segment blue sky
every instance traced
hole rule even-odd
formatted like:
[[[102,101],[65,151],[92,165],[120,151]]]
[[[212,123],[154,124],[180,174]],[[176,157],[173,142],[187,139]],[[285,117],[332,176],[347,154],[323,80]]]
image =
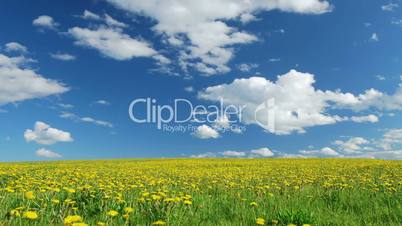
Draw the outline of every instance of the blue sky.
[[[83,159],[145,157],[355,157],[402,159],[402,89],[400,85],[402,77],[402,1],[321,1],[317,0],[257,1],[158,1],[110,0],[106,1],[38,1],[33,4],[20,1],[2,1],[0,9],[0,140],[1,161],[16,161],[54,159]],[[227,104],[248,106],[244,122],[229,123],[223,117],[213,122],[203,123],[187,122],[182,125],[193,125],[194,131],[170,133],[159,129],[152,123],[137,124],[129,118],[128,109],[132,100],[149,97],[156,99],[158,104],[171,106],[176,98],[184,98],[198,105],[216,104],[222,97]],[[271,98],[275,98],[277,114],[274,133],[256,123],[250,118],[257,105]],[[241,125],[242,131],[232,131],[232,124]],[[145,115],[145,108],[135,110],[140,115]]]

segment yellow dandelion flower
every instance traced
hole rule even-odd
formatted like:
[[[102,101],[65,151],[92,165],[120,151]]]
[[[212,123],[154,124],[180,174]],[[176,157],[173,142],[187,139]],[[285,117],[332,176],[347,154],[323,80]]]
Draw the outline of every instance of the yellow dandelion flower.
[[[135,210],[133,208],[129,207],[125,207],[124,210],[125,213],[131,213]]]
[[[19,210],[14,209],[10,211],[10,214],[11,216],[20,217],[20,213]]]
[[[165,225],[166,223],[166,222],[162,220],[159,220],[152,223],[154,225]]]
[[[107,212],[107,215],[113,217],[117,216],[119,213],[118,212],[114,210],[111,210]]]
[[[69,215],[71,216],[67,216],[64,220],[64,224],[70,224],[75,222],[79,222],[82,221],[82,217],[78,215]]]
[[[186,205],[192,205],[192,201],[188,200],[184,200],[183,203]]]
[[[70,226],[88,226],[88,224],[84,223],[74,223]]]
[[[97,226],[104,226],[107,225],[103,222],[97,222]]]
[[[24,196],[25,196],[26,199],[34,199],[35,197],[34,192],[33,191],[29,191],[27,192],[26,192]]]
[[[255,202],[252,202],[251,201],[250,206],[255,207],[259,205]]]
[[[256,220],[256,224],[259,225],[265,225],[265,219],[261,218],[257,218]]]
[[[29,219],[33,220],[38,218],[38,216],[36,212],[34,211],[26,211],[25,213],[24,211],[23,217]]]

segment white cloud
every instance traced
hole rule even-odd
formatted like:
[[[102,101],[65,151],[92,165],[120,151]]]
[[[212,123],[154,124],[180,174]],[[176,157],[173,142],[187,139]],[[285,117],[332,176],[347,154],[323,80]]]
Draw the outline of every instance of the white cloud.
[[[83,117],[81,118],[80,118],[82,122],[87,122],[95,124],[101,126],[109,127],[112,128],[113,126],[110,122],[99,120],[94,119],[90,117]]]
[[[338,149],[341,151],[345,153],[359,153],[366,148],[363,147],[363,145],[367,145],[371,143],[367,140],[361,137],[352,137],[346,141],[338,140],[333,143],[338,147]]]
[[[110,104],[111,103],[105,100],[98,100],[94,102],[95,104],[102,105],[107,105],[105,106],[110,105]]]
[[[104,16],[99,16],[99,15],[88,10],[84,10],[83,15],[80,17],[87,20],[91,20],[98,21],[102,22],[110,26],[120,27],[123,28],[128,27],[128,25],[113,18],[110,15],[106,14],[102,15]]]
[[[379,37],[377,33],[373,33],[370,38],[371,41],[378,42],[379,41]]]
[[[250,153],[259,157],[270,157],[274,156],[274,154],[269,148],[265,147],[263,148],[252,150],[251,149]]]
[[[10,42],[6,44],[5,45],[5,51],[8,52],[15,52],[24,53],[28,52],[28,48],[21,44],[16,42]]]
[[[366,23],[363,23],[365,27],[369,27],[373,25],[369,22],[364,22]]]
[[[84,10],[83,15],[82,14],[81,18],[91,20],[102,20],[102,18],[98,15],[88,10]]]
[[[381,81],[382,81],[386,80],[385,76],[381,75],[376,75],[376,78]]]
[[[306,156],[317,157],[338,157],[341,155],[330,147],[325,147],[319,150],[305,150],[299,151],[299,153]]]
[[[110,26],[123,27],[127,27],[128,25],[122,22],[116,20],[109,15],[107,14],[103,15],[105,16],[105,23]]]
[[[345,140],[337,140],[332,143],[336,149],[327,148],[328,153],[332,152],[331,150],[336,151],[339,155],[336,157],[356,158],[391,159],[402,159],[402,150],[400,147],[402,144],[402,129],[387,129],[384,133],[380,138],[376,139],[372,139],[368,140],[362,137],[351,137]],[[306,157],[310,156],[314,156],[319,152],[315,151],[300,151],[301,154]]]
[[[65,109],[69,109],[74,108],[74,105],[68,104],[59,103],[58,106]]]
[[[360,158],[364,158],[381,159],[385,159],[402,160],[402,150],[396,150],[392,151],[384,151],[368,152],[361,155],[356,156],[354,157]]]
[[[258,67],[258,64],[251,64],[243,63],[239,65],[238,64],[238,69],[243,72],[249,72],[249,71]]]
[[[45,78],[34,70],[25,66],[33,60],[22,56],[16,57],[9,57],[0,53],[0,84],[8,84],[6,85],[0,86],[0,105],[37,98],[40,98],[52,95],[61,94],[70,90],[65,85],[57,81]]]
[[[196,130],[194,131],[193,135],[198,138],[203,139],[208,139],[213,138],[215,139],[219,137],[219,133],[214,129],[210,127],[207,125],[200,125],[202,126],[198,126]]]
[[[265,147],[261,148],[249,151],[234,151],[230,150],[219,152],[208,152],[199,154],[191,155],[192,158],[218,158],[223,157],[236,158],[240,157],[245,158],[263,158],[272,157],[275,155],[269,148]]]
[[[385,149],[386,150],[391,150],[393,145],[396,144],[402,144],[402,129],[390,129],[384,134],[382,139],[378,142],[379,146]]]
[[[190,93],[193,92],[194,92],[194,88],[191,86],[186,87],[184,89],[185,91]]]
[[[223,154],[222,155],[225,157],[245,157],[246,155],[246,153],[245,152],[233,151],[225,151],[221,153]]]
[[[370,114],[371,115],[363,116],[354,116],[350,117],[350,120],[354,122],[361,123],[368,122],[375,123],[379,121],[378,117],[376,115]]]
[[[73,140],[70,133],[54,128],[52,128],[47,124],[43,122],[39,121],[37,121],[34,126],[34,130],[29,129],[25,130],[24,135],[25,140],[28,142],[34,141],[39,144],[47,145],[51,145],[56,143],[59,142],[72,142]]]
[[[216,153],[211,152],[207,152],[205,153],[197,154],[189,156],[192,158],[213,158],[217,157]]]
[[[271,58],[270,57],[269,62],[279,62],[282,60],[279,58]]]
[[[113,124],[107,121],[99,120],[95,119],[91,117],[81,117],[73,113],[69,112],[62,112],[60,115],[61,118],[68,119],[72,120],[76,122],[80,122],[91,123],[96,125],[112,128],[115,126]]]
[[[66,53],[50,53],[50,56],[55,59],[63,61],[72,61],[76,59],[76,56]]]
[[[399,7],[399,5],[395,3],[388,3],[390,4],[382,5],[381,8],[383,11],[395,11],[393,10]]]
[[[402,26],[402,19],[398,20],[395,20],[391,21],[391,24],[398,25],[398,26]]]
[[[245,14],[240,15],[240,19],[241,23],[245,24],[250,23],[250,22],[260,20],[255,16],[254,15],[247,13],[243,13]]]
[[[53,151],[42,148],[36,151],[36,155],[40,157],[51,158],[62,158],[62,154],[61,156],[60,154]]]
[[[35,26],[43,28],[52,29],[58,29],[56,28],[60,25],[56,22],[55,22],[53,18],[47,15],[42,15],[33,20],[32,24]]]
[[[359,95],[354,97],[354,101],[350,101],[349,103],[345,103],[339,104],[345,107],[349,107],[356,111],[367,110],[373,108],[381,110],[389,110],[387,111],[396,110],[402,110],[402,86],[400,85],[397,89],[395,93],[391,95],[386,94],[374,89],[370,89],[365,91],[365,93]]]
[[[179,64],[185,72],[191,67],[206,75],[211,75],[231,71],[227,65],[234,55],[234,46],[241,44],[247,44],[257,41],[257,37],[244,31],[242,31],[234,25],[229,26],[227,21],[240,21],[244,23],[249,22],[256,19],[255,15],[263,11],[280,10],[280,11],[307,14],[321,14],[331,11],[332,7],[327,1],[313,0],[299,1],[301,0],[287,0],[279,1],[275,0],[259,1],[250,1],[228,0],[220,1],[206,0],[202,1],[194,0],[183,1],[167,0],[163,1],[159,0],[144,1],[136,0],[107,0],[112,4],[121,9],[125,10],[134,14],[148,17],[154,20],[156,24],[152,29],[157,33],[162,35],[165,41],[176,48],[179,53]]]
[[[118,60],[129,60],[135,57],[155,57],[159,55],[150,45],[150,44],[142,40],[132,38],[128,35],[123,33],[121,29],[105,27],[101,27],[94,29],[90,29],[77,27],[73,27],[68,30],[68,32],[72,37],[76,39],[75,44],[77,45],[86,47],[98,50],[101,53],[105,56]]]
[[[269,120],[267,116],[272,110],[275,114],[275,131],[270,131],[279,134],[289,134],[293,132],[305,132],[304,128],[320,125],[332,124],[348,120],[348,117],[341,117],[337,115],[332,115],[327,112],[332,108],[342,108],[355,110],[364,109],[371,106],[380,107],[381,100],[372,102],[380,93],[374,90],[369,90],[359,96],[355,96],[350,93],[343,93],[339,91],[324,91],[316,89],[313,85],[315,83],[314,76],[308,73],[303,73],[292,70],[287,73],[278,77],[276,82],[272,82],[262,77],[253,77],[241,79],[235,79],[231,84],[225,84],[209,87],[198,93],[200,99],[218,102],[222,99],[225,105],[245,106],[242,115],[242,122],[246,124],[256,124],[269,131]],[[367,116],[353,116],[350,120],[357,122],[374,122],[379,119],[374,115]],[[274,104],[271,109],[266,108],[264,105],[268,100],[274,100]],[[402,98],[400,102],[394,104],[397,106],[402,107]],[[395,97],[390,99],[400,100]],[[402,91],[400,95],[402,97]]]
[[[222,114],[221,116],[220,114],[214,122],[214,125],[213,125],[215,129],[219,130],[222,129],[228,129],[230,127],[230,123],[229,119],[226,114]]]

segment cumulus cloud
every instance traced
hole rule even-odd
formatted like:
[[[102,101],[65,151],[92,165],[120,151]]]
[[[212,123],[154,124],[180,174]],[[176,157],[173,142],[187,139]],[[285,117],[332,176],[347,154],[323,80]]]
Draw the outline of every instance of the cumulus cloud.
[[[17,42],[8,42],[10,43],[5,44],[5,49],[3,49],[7,52],[11,52],[24,53],[28,52],[28,48],[21,44]]]
[[[88,10],[84,10],[83,15],[80,17],[87,20],[99,21],[104,23],[110,26],[120,27],[123,28],[128,27],[128,25],[115,19],[109,15],[107,14],[103,14],[105,15],[101,16]]]
[[[326,147],[319,150],[305,150],[299,151],[299,153],[305,156],[316,157],[338,157],[341,155],[330,147]]]
[[[65,119],[69,119],[73,121],[78,122],[91,123],[100,126],[102,126],[112,128],[115,126],[110,122],[96,119],[95,119],[91,117],[82,117],[70,112],[62,112],[60,115],[60,117]]]
[[[381,75],[376,75],[376,78],[381,81],[382,81],[386,80],[385,76]]]
[[[191,86],[186,87],[184,89],[185,91],[190,93],[193,92],[194,92],[194,88]]]
[[[258,67],[258,64],[251,64],[243,63],[239,65],[238,64],[238,69],[243,72],[248,72],[253,69]]]
[[[378,146],[388,151],[392,150],[394,145],[402,144],[402,129],[390,129],[385,132],[381,140],[377,141],[376,144]]]
[[[50,56],[54,59],[60,60],[63,61],[72,61],[76,59],[76,56],[66,53],[50,53]]]
[[[268,148],[267,147],[263,147],[263,148],[256,149],[248,151],[237,151],[229,150],[221,152],[209,152],[198,154],[193,155],[190,157],[197,158],[219,158],[223,157],[234,158],[264,158],[273,157],[274,153]]]
[[[50,145],[54,144],[58,142],[72,142],[73,140],[70,133],[55,128],[51,128],[48,124],[40,121],[36,121],[35,125],[33,130],[29,129],[25,130],[24,135],[25,141],[29,142],[33,141],[39,144],[46,145]]]
[[[215,139],[219,137],[219,133],[214,129],[207,125],[200,125],[202,126],[198,126],[196,130],[194,131],[193,135],[198,138],[203,139],[208,139],[212,138]]]
[[[377,33],[373,33],[370,38],[371,41],[378,42],[379,41],[379,37]]]
[[[230,126],[230,121],[226,114],[221,114],[223,115],[219,115],[214,122],[214,128],[219,129],[217,130],[222,129],[228,129]]]
[[[263,77],[253,77],[240,79],[236,79],[231,83],[208,87],[197,94],[200,99],[217,102],[222,100],[224,105],[245,106],[242,112],[241,121],[245,124],[255,124],[270,132],[277,134],[289,134],[295,132],[304,133],[306,128],[314,126],[332,124],[345,121],[362,122],[378,122],[378,117],[371,114],[367,116],[342,116],[330,114],[330,109],[345,109],[353,112],[367,110],[372,108],[380,110],[402,110],[402,89],[400,86],[394,95],[389,95],[373,89],[366,90],[363,94],[356,95],[349,93],[344,93],[340,91],[320,90],[314,87],[315,80],[312,74],[299,72],[294,69],[285,74],[278,76],[275,83]],[[268,102],[272,102],[270,107]],[[273,113],[273,117],[269,116]]]
[[[177,49],[179,53],[179,64],[184,71],[192,68],[206,75],[211,75],[231,71],[227,65],[234,55],[234,46],[241,44],[246,44],[254,42],[258,40],[256,36],[240,29],[234,25],[229,26],[227,21],[238,21],[245,23],[255,20],[258,13],[264,11],[277,10],[288,12],[306,14],[321,14],[331,11],[332,7],[327,1],[315,0],[299,1],[301,0],[290,0],[278,1],[274,0],[262,1],[248,1],[232,0],[216,1],[210,0],[200,1],[194,0],[182,1],[166,0],[168,1],[154,0],[146,2],[138,0],[107,0],[117,7],[136,15],[146,16],[154,20],[156,24],[152,29],[157,33],[162,35],[164,41]]]
[[[265,147],[263,148],[252,150],[250,152],[251,154],[258,157],[270,157],[274,156],[274,154],[269,148]]]
[[[326,151],[326,155],[331,155],[331,152],[334,157],[355,158],[395,159],[402,159],[402,129],[387,129],[380,138],[372,139],[368,139],[361,137],[350,137],[342,139],[337,140],[332,143],[333,148],[328,147],[317,151],[314,150],[310,151],[299,151],[300,155],[304,157],[323,157],[323,151]]]
[[[245,152],[235,151],[225,151],[221,153],[223,154],[222,155],[226,157],[245,157],[246,155],[246,153]]]
[[[69,109],[74,108],[74,105],[70,104],[59,103],[58,106],[65,109]]]
[[[378,117],[376,115],[370,114],[371,115],[363,116],[353,116],[349,119],[354,122],[361,123],[368,122],[375,123],[379,121]]]
[[[169,74],[173,74],[169,65],[172,62],[168,58],[160,54],[154,49],[152,47],[150,43],[141,38],[135,38],[125,33],[123,29],[129,26],[128,25],[113,18],[107,14],[101,16],[90,11],[85,10],[82,16],[79,16],[86,20],[97,21],[101,23],[94,26],[90,26],[90,28],[74,27],[70,28],[67,32],[75,40],[74,44],[99,51],[103,56],[117,60],[130,60],[137,57],[148,57],[154,59],[159,68],[154,70],[162,71]]]
[[[75,27],[69,29],[68,32],[75,40],[75,44],[81,46],[97,50],[104,56],[117,60],[130,60],[136,57],[150,57],[154,59],[160,67],[168,71],[167,65],[170,64],[170,60],[167,58],[161,55],[151,47],[149,43],[143,40],[133,38],[126,34],[119,28],[105,27],[102,26],[94,29]]]
[[[157,53],[154,49],[150,47],[149,43],[144,41],[135,39],[124,33],[119,29],[105,27],[101,27],[92,30],[87,28],[73,27],[68,30],[68,32],[72,37],[76,39],[75,44],[77,45],[86,47],[98,50],[101,53],[105,56],[118,60],[129,60],[135,57],[151,57],[157,55]]]
[[[271,58],[267,61],[272,62],[279,62],[282,60],[279,58]]]
[[[400,20],[393,20],[392,19],[391,24],[395,25],[402,26],[402,19],[398,19]]]
[[[107,105],[105,106],[110,105],[110,104],[111,103],[105,100],[98,100],[94,102],[95,104],[102,105]]]
[[[212,152],[205,152],[207,153],[196,154],[189,156],[192,158],[213,158],[217,157],[217,154]]]
[[[61,156],[59,153],[49,150],[42,148],[38,150],[35,153],[36,155],[40,157],[51,158],[62,158],[62,154]]]
[[[0,86],[0,105],[37,98],[46,97],[52,95],[61,94],[70,90],[65,85],[57,81],[45,78],[34,70],[26,66],[33,60],[22,56],[16,57],[9,57],[0,53],[0,84],[8,84]]]
[[[397,7],[398,9],[399,5],[395,3],[387,3],[389,4],[382,5],[381,8],[383,11],[394,11]]]
[[[352,153],[360,153],[362,150],[367,149],[367,148],[362,145],[367,145],[371,142],[361,137],[352,137],[345,141],[340,140],[336,140],[334,143],[338,148],[341,151],[345,153],[351,154]]]
[[[56,22],[55,22],[53,18],[47,15],[42,15],[33,20],[32,24],[35,26],[42,28],[51,29],[58,29],[56,28],[60,25]]]

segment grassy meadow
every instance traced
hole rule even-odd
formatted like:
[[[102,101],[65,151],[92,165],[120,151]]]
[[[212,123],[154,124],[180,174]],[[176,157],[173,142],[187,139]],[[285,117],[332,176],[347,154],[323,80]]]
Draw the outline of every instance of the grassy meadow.
[[[122,160],[66,161],[23,163],[0,163],[0,225],[65,225],[69,226],[100,225],[212,225],[332,225],[402,225],[402,161],[392,161],[350,159],[126,159]]]

